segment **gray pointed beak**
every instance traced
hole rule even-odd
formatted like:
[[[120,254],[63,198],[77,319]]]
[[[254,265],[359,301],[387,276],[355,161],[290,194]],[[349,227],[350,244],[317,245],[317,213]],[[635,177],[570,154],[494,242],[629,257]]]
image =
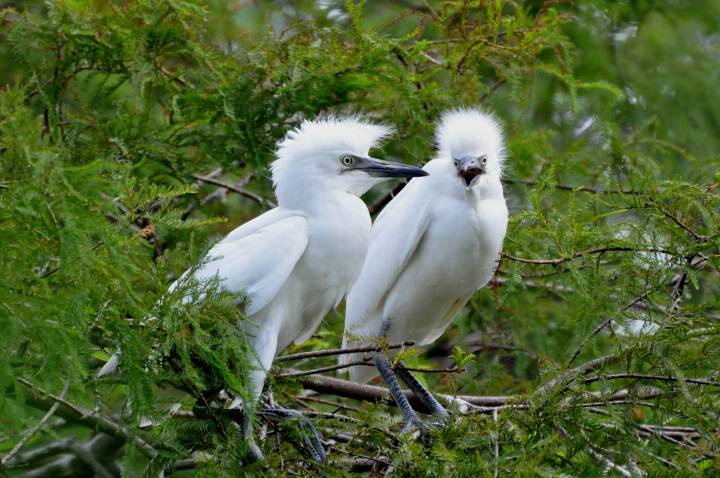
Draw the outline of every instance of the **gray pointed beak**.
[[[486,173],[486,164],[487,160],[485,156],[476,157],[474,156],[467,156],[456,159],[455,162],[459,174],[463,179],[468,187],[476,177]]]
[[[429,174],[423,169],[398,162],[387,161],[369,157],[360,158],[356,157],[354,166],[348,170],[357,170],[362,171],[371,176],[376,177],[403,177],[408,178],[426,176]]]

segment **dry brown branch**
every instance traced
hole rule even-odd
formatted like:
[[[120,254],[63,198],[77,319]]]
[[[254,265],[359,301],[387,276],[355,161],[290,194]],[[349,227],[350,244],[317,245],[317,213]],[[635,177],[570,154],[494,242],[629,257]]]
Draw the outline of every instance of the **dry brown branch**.
[[[386,388],[377,386],[360,384],[336,378],[319,375],[303,376],[300,381],[304,388],[318,392],[349,398],[377,403],[382,402],[395,405]],[[471,405],[493,407],[510,405],[515,401],[515,397],[503,396],[461,396],[437,395],[438,398],[451,403],[466,402]],[[410,390],[403,391],[416,410],[428,412],[417,397]]]

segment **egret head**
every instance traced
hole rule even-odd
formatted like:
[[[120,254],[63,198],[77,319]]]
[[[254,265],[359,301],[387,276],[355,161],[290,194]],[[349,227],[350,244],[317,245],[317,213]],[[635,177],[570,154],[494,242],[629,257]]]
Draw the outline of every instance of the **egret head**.
[[[436,140],[439,157],[451,161],[457,170],[458,178],[463,181],[464,186],[470,188],[481,187],[486,183],[499,181],[505,157],[505,151],[501,126],[494,116],[479,109],[470,108],[449,111],[442,116],[437,129]]]
[[[325,118],[303,121],[300,126],[290,131],[278,145],[277,158],[271,165],[274,184],[278,198],[281,203],[285,200],[292,201],[294,197],[306,193],[311,189],[333,190],[341,190],[360,196],[373,186],[385,179],[395,177],[412,177],[428,175],[422,169],[400,163],[380,160],[369,156],[369,150],[377,145],[393,132],[390,127],[370,122],[356,116],[342,117],[329,116]]]

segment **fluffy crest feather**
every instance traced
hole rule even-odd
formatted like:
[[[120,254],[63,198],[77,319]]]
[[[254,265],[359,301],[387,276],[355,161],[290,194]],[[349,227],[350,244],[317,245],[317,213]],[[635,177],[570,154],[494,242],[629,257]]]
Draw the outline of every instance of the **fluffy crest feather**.
[[[305,120],[297,127],[288,132],[285,138],[279,143],[276,155],[278,159],[273,164],[273,171],[285,162],[291,162],[312,158],[320,153],[341,153],[346,152],[366,155],[373,146],[393,132],[392,128],[385,125],[372,123],[359,115],[340,117],[331,114],[325,117],[309,120]]]
[[[392,128],[385,125],[374,123],[360,115],[338,116],[327,114],[311,120],[305,120],[297,127],[288,132],[283,140],[279,142],[276,154],[277,158],[271,165],[272,177],[279,203],[287,203],[306,194],[299,194],[297,190],[305,190],[310,182],[324,178],[335,177],[335,183],[339,184],[337,172],[329,167],[338,163],[330,161],[345,153],[361,156],[367,156],[370,149],[393,132]],[[349,175],[345,180],[350,181]]]
[[[474,153],[478,151],[488,151],[498,162],[500,167],[505,159],[505,151],[503,133],[500,122],[494,115],[479,108],[461,108],[455,110],[451,110],[444,113],[439,121],[435,138],[438,151],[441,157],[451,157]]]

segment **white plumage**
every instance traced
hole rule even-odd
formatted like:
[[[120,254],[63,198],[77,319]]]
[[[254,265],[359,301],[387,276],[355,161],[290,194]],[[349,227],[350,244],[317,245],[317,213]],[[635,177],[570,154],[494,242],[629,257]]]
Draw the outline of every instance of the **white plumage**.
[[[361,272],[347,299],[344,348],[367,344],[380,335],[387,326],[386,337],[391,342],[414,341],[419,345],[429,344],[439,337],[477,289],[485,285],[493,275],[507,228],[508,214],[500,179],[505,153],[501,128],[493,116],[476,109],[463,109],[446,113],[439,123],[436,138],[437,156],[423,168],[431,175],[425,178],[413,179],[378,217],[373,227],[371,245]],[[351,367],[351,379],[360,383],[368,380],[377,374],[375,367]],[[341,364],[361,360],[361,354],[340,356]]]
[[[246,312],[249,320],[246,325],[258,360],[251,376],[255,398],[261,393],[266,373],[276,355],[293,342],[299,343],[310,337],[326,314],[344,298],[359,273],[370,242],[371,222],[367,208],[359,196],[385,177],[425,175],[421,169],[368,158],[368,151],[390,133],[390,128],[357,118],[330,118],[303,122],[300,127],[289,132],[278,148],[277,159],[272,165],[273,181],[279,206],[235,229],[208,252],[208,259],[194,274],[195,280],[206,281],[217,276],[223,288],[237,292],[244,291],[249,302]]]

